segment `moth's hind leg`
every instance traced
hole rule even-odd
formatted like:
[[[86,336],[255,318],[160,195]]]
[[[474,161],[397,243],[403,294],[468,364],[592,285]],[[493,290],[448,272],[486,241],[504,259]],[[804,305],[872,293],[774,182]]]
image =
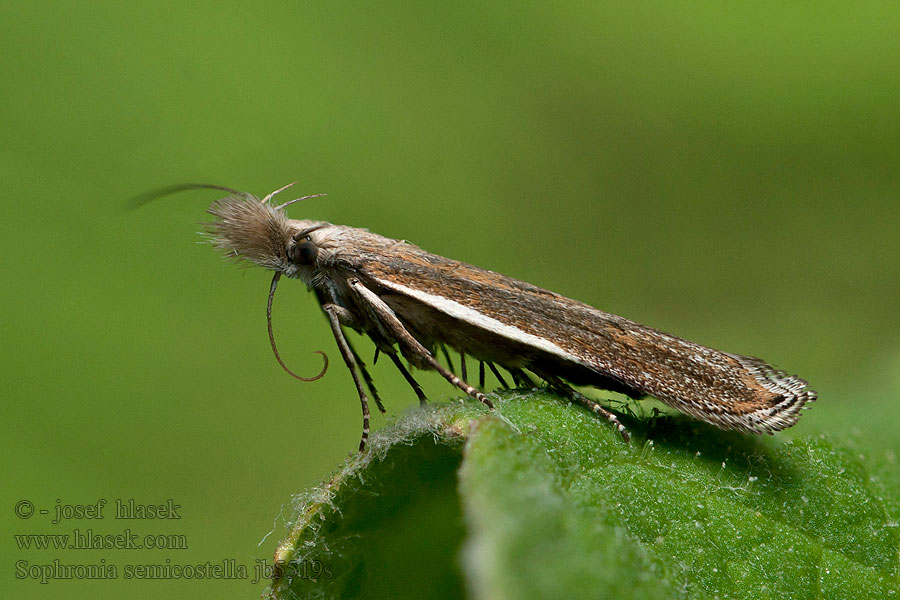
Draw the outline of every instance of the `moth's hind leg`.
[[[574,401],[589,409],[596,414],[605,418],[613,424],[622,436],[625,442],[630,442],[630,436],[626,428],[619,420],[616,415],[605,409],[598,403],[584,396],[555,375],[538,372],[538,376],[547,381],[550,385],[558,390]]]

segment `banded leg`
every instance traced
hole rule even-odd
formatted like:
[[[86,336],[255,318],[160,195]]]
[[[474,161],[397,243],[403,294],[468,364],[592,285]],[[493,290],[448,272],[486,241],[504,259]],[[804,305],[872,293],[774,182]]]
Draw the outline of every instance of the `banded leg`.
[[[350,340],[345,338],[352,354],[362,375],[363,379],[373,398],[377,407],[382,414],[386,413],[385,408],[374,384],[374,382],[363,361]]]
[[[426,401],[427,399],[419,383],[413,378],[408,369],[404,366],[400,357],[395,353],[388,353],[388,354],[395,365],[409,384],[412,387],[418,398],[421,406],[426,405]]]
[[[329,319],[334,336],[345,363],[350,371],[359,395],[363,416],[363,431],[361,437],[359,448],[359,452],[363,452],[369,436],[369,422],[370,416],[367,397],[361,383],[357,370],[357,364],[352,351],[343,333],[337,311],[335,305],[329,304],[321,306]]]
[[[489,408],[493,409],[493,405],[486,396],[442,366],[436,359],[403,325],[392,309],[376,294],[367,288],[355,279],[349,279],[348,283],[351,289],[355,291],[381,325],[386,329],[402,348],[441,374],[445,379],[468,395],[478,400]]]
[[[542,373],[537,374],[552,386],[558,389],[573,400],[589,409],[599,416],[604,417],[615,426],[626,442],[630,442],[630,436],[626,428],[621,424],[616,415],[605,409],[598,403],[586,397],[557,377],[553,375]]]
[[[449,382],[470,396],[478,400],[490,409],[494,408],[492,402],[482,393],[467,383],[464,382],[455,375],[443,367],[423,346],[422,349],[425,353],[422,357],[433,369],[437,371]]]

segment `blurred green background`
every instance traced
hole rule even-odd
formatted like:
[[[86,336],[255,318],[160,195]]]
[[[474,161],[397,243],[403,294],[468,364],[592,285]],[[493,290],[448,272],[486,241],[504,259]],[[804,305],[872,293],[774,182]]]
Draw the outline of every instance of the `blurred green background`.
[[[263,194],[297,179],[296,192],[329,194],[291,207],[291,215],[359,226],[519,278],[710,346],[763,357],[811,380],[821,399],[786,436],[826,433],[893,460],[900,427],[900,233],[900,18],[893,3],[724,6],[714,3],[498,3],[153,2],[54,2],[5,2],[0,10],[0,174],[3,186],[3,466],[0,586],[19,598],[86,597],[127,593],[132,598],[257,597],[265,583],[251,583],[256,559],[271,559],[292,494],[322,480],[356,448],[360,427],[358,400],[315,302],[297,282],[284,282],[274,309],[282,353],[293,369],[312,374],[320,365],[312,350],[327,349],[335,368],[317,383],[300,384],[280,371],[268,349],[264,312],[269,273],[226,265],[195,233],[214,192],[188,192],[129,212],[126,199],[159,186],[200,180]],[[15,578],[15,562],[45,563],[192,564],[233,560],[248,567],[247,579],[203,581],[57,581],[45,584]],[[97,533],[182,534],[190,548],[170,551],[19,550],[12,533],[67,533],[92,527]],[[99,498],[182,505],[180,521],[49,521],[56,504],[95,504]],[[373,369],[391,415],[415,404],[415,398],[388,362]],[[457,396],[442,380],[420,376],[433,400]],[[12,510],[22,498],[52,512],[23,521]]]

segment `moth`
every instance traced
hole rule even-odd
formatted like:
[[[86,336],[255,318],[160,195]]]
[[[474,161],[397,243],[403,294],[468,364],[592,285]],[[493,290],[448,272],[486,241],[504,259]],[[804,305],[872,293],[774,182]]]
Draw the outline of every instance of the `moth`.
[[[760,359],[712,349],[617,316],[511,277],[430,253],[406,241],[390,239],[363,229],[310,220],[288,218],[284,208],[311,195],[278,205],[272,200],[284,187],[260,198],[223,186],[189,185],[176,188],[212,188],[230,193],[208,207],[213,220],[204,225],[209,239],[230,259],[248,262],[273,271],[267,306],[269,337],[277,361],[290,374],[307,382],[322,377],[327,369],[327,355],[320,374],[303,378],[289,370],[279,356],[272,329],[272,302],[280,277],[299,279],[313,292],[330,325],[341,356],[351,374],[361,404],[363,427],[359,448],[363,452],[369,435],[368,389],[380,411],[385,410],[365,365],[344,332],[349,328],[370,338],[377,350],[392,361],[423,404],[426,396],[401,359],[419,369],[433,369],[464,393],[493,408],[485,394],[467,382],[465,355],[480,361],[479,384],[483,390],[485,363],[505,386],[497,366],[507,369],[516,382],[533,382],[526,371],[613,424],[627,441],[630,435],[614,414],[575,390],[572,385],[597,387],[638,398],[650,395],[684,413],[718,427],[752,433],[772,433],[794,425],[802,408],[818,397],[805,380],[777,369]],[[437,351],[448,347],[460,353],[462,366],[460,377],[437,361]]]

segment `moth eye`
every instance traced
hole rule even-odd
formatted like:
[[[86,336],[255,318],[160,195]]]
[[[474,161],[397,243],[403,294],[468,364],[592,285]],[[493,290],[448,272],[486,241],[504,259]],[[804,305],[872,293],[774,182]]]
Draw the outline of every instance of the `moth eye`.
[[[307,238],[294,244],[288,251],[288,256],[291,261],[297,264],[304,265],[310,265],[314,263],[318,252],[318,246],[307,237]]]

